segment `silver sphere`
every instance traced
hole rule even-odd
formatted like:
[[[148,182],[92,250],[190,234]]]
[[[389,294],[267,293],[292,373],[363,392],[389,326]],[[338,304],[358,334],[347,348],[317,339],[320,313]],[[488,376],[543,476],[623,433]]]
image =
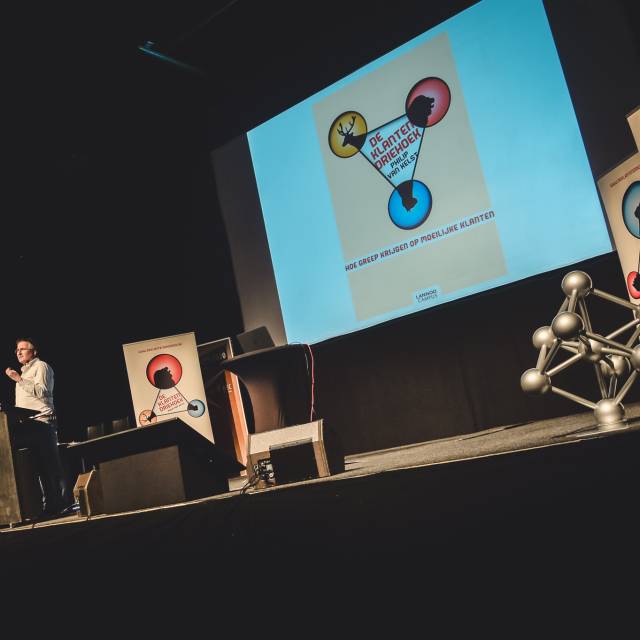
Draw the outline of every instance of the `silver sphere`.
[[[563,278],[561,286],[563,292],[569,297],[575,289],[579,298],[585,298],[592,290],[592,281],[589,275],[582,271],[577,270],[569,273]]]
[[[523,373],[520,381],[522,390],[526,393],[536,393],[543,394],[549,391],[551,386],[551,382],[550,377],[546,374],[541,373],[538,369],[532,368]]]
[[[583,359],[589,362],[596,363],[600,361],[603,357],[602,350],[604,345],[596,340],[589,339],[587,344],[581,341],[579,345],[578,350]]]
[[[617,402],[613,399],[602,399],[597,404],[594,412],[598,425],[604,427],[618,425],[624,421],[625,414],[625,410],[622,404]]]
[[[609,360],[613,366],[613,369],[605,359],[600,360],[600,367],[603,374],[608,378],[615,374],[618,378],[619,377],[627,373],[630,368],[628,360],[624,357],[619,355],[609,356]]]
[[[583,322],[581,317],[574,312],[564,311],[556,315],[551,324],[551,329],[555,336],[563,340],[571,340],[576,338],[579,332],[583,330]]]
[[[555,337],[550,326],[544,326],[537,329],[534,333],[532,337],[533,346],[538,350],[542,348],[542,346],[546,346],[547,348],[551,348],[555,339]]]
[[[640,371],[640,346],[636,346],[632,351],[632,353],[630,357],[630,361],[631,365],[635,370]]]

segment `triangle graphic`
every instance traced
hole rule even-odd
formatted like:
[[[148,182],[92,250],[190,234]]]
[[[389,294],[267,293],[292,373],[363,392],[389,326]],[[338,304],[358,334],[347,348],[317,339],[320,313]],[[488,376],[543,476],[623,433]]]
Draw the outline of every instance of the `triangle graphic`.
[[[161,390],[159,394],[155,405],[153,409],[156,415],[160,416],[179,411],[185,411],[188,407],[188,402],[176,387],[173,388]]]
[[[424,128],[418,127],[411,122],[405,113],[403,115],[380,127],[369,132],[360,151],[379,172],[395,187],[413,178],[424,131]]]

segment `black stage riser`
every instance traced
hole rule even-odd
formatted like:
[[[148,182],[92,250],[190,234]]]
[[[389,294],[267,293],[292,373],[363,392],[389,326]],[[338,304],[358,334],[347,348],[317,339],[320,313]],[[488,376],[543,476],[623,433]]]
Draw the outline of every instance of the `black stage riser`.
[[[267,556],[284,563],[307,557],[338,559],[350,563],[391,556],[420,562],[477,550],[502,556],[518,548],[548,552],[562,550],[574,554],[596,543],[620,552],[633,529],[635,493],[639,478],[640,431],[620,435],[442,464],[396,470],[376,475],[314,482],[244,495],[235,495],[174,508],[92,520],[1,535],[0,546],[15,559],[26,553],[35,558],[53,547],[63,553],[98,551],[103,554],[187,554],[226,569],[251,566]]]

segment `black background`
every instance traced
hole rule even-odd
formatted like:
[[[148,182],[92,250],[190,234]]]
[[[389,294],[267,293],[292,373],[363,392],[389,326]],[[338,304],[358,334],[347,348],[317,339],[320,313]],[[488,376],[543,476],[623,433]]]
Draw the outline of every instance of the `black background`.
[[[2,272],[0,347],[2,368],[15,365],[14,338],[33,335],[56,372],[56,397],[63,440],[82,439],[87,425],[127,415],[132,411],[121,344],[193,330],[199,342],[237,334],[243,327],[209,159],[210,150],[253,127],[473,3],[467,2],[338,3],[237,2],[138,3],[125,9],[70,4],[29,12],[9,20],[11,53],[5,95],[11,109],[6,121],[4,208],[0,225]],[[318,381],[318,400],[337,425],[346,414],[353,429],[347,449],[361,450],[427,439],[426,431],[415,426],[424,379],[409,392],[389,390],[387,405],[369,408],[386,422],[388,437],[372,437],[366,399],[382,396],[370,377],[362,387],[342,392],[346,375],[355,380],[374,345],[388,345],[378,355],[398,354],[398,335],[407,341],[446,326],[445,334],[454,342],[462,333],[478,353],[473,357],[440,349],[438,359],[459,359],[460,394],[477,393],[494,408],[487,414],[475,412],[461,428],[468,430],[535,413],[545,400],[518,402],[518,412],[495,412],[503,393],[520,395],[517,372],[526,358],[535,364],[535,352],[505,353],[507,375],[515,374],[514,387],[480,390],[482,363],[500,353],[503,320],[514,300],[522,302],[519,324],[510,324],[513,339],[528,345],[531,330],[551,320],[549,309],[559,306],[560,297],[542,305],[539,318],[524,317],[528,285],[540,295],[558,291],[559,274],[551,274],[533,285],[528,283],[399,323],[319,346],[319,365],[327,374]],[[546,5],[595,178],[636,150],[624,115],[640,104],[637,1],[550,0]],[[614,253],[594,263],[599,287],[625,296]],[[410,388],[421,358],[406,343],[397,357],[375,364],[387,371],[411,369],[401,389]],[[145,42],[191,69],[143,53],[137,48]],[[0,401],[12,401],[13,384],[2,375]],[[576,405],[552,403],[552,412],[573,411]],[[447,429],[434,429],[428,435],[447,435]]]

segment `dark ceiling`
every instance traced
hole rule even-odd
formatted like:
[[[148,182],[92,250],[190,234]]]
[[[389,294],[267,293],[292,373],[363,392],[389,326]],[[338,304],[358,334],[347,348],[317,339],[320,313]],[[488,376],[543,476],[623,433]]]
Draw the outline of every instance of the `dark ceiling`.
[[[475,3],[471,0],[425,1],[405,0],[390,10],[388,2],[347,3],[330,0],[321,3],[279,2],[266,3],[253,0],[200,0],[158,3],[145,0],[126,6],[95,7],[77,2],[48,7],[20,21],[14,34],[20,117],[28,115],[31,129],[27,134],[43,137],[77,155],[121,145],[213,147],[247,130],[439,22]],[[574,5],[577,17],[591,5],[598,5],[597,0],[549,0],[550,4]],[[637,0],[619,0],[633,26],[639,13]],[[145,42],[155,43],[150,47],[159,57],[139,50]]]
[[[385,3],[349,5],[333,0],[310,4],[294,2],[263,3],[249,0],[152,3],[147,0],[121,9],[112,6],[98,10],[76,3],[48,8],[21,25],[17,49],[18,87],[22,108],[28,112],[35,133],[78,153],[125,143],[146,145],[155,142],[214,146],[255,125],[443,19],[474,3],[467,0],[431,3],[425,12],[423,2],[405,2],[401,17],[390,14]],[[153,42],[152,50],[175,62],[139,51],[144,42]]]

